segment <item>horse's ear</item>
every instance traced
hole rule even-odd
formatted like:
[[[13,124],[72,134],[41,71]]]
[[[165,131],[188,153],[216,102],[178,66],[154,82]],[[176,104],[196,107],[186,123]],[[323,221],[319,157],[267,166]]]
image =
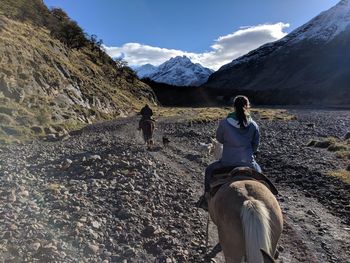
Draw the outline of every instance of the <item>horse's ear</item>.
[[[275,263],[274,259],[263,249],[260,249],[261,252],[263,257],[263,262],[266,263]]]

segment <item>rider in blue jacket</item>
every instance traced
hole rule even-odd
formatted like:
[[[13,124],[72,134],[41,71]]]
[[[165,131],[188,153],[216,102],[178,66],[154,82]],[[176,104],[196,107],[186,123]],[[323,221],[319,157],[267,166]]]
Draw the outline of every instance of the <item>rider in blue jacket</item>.
[[[249,114],[250,104],[248,98],[244,96],[236,96],[234,100],[234,112],[230,113],[227,117],[221,120],[216,132],[216,138],[223,146],[223,150],[221,159],[210,164],[205,171],[205,193],[201,198],[198,205],[203,208],[207,206],[206,200],[209,195],[210,185],[209,185],[213,171],[220,168],[227,167],[250,167],[261,173],[261,169],[255,160],[254,156],[258,151],[260,135],[258,125],[252,119]]]

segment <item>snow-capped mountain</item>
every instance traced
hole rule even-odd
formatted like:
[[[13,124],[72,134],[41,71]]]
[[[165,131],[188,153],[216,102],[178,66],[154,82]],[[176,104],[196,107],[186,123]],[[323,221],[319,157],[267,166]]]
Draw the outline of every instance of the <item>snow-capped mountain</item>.
[[[206,82],[210,74],[214,73],[212,70],[204,67],[197,63],[196,64],[192,63],[190,59],[185,56],[177,56],[165,62],[157,67],[147,64],[135,69],[136,72],[139,78],[149,78],[154,81],[167,84],[179,86],[198,86]]]
[[[219,91],[220,95],[228,96],[230,94],[243,93],[253,96],[256,102],[267,103],[307,104],[311,103],[324,104],[350,103],[350,0],[342,0],[335,6],[317,16],[307,23],[298,28],[280,40],[266,44],[223,66],[209,77],[206,87]]]
[[[343,32],[349,29],[350,21],[350,0],[341,0],[338,4],[327,11],[323,12],[319,15],[314,18],[309,22],[300,27],[284,38],[290,44],[295,43],[299,41],[306,40],[317,40],[325,42],[329,42],[330,41]]]

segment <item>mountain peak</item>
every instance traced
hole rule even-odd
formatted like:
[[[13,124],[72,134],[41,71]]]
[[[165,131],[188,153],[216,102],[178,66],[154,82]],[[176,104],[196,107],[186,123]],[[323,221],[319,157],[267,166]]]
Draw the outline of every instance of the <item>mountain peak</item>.
[[[191,60],[186,56],[184,55],[182,56],[178,56],[170,58],[169,60],[163,63],[164,64],[179,64],[183,65],[192,64]]]
[[[154,81],[178,86],[198,86],[206,82],[209,76],[213,71],[210,69],[204,67],[197,63],[196,64],[192,63],[190,59],[186,56],[177,56],[171,58],[167,61],[157,67],[151,67],[147,64],[135,69],[137,74],[140,78],[149,78]]]
[[[320,41],[325,41],[327,42],[331,40],[341,33],[345,31],[350,29],[350,0],[342,0],[336,5],[328,10],[321,13],[310,21],[292,32],[283,39],[284,40],[295,42],[305,39]]]
[[[191,60],[185,55],[181,56],[172,57],[170,60],[171,62],[171,60],[180,61],[190,61],[191,63]]]

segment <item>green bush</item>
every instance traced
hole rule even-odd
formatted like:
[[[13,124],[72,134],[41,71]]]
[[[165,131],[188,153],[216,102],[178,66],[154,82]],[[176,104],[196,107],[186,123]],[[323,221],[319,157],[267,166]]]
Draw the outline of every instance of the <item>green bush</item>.
[[[69,47],[74,48],[80,48],[87,45],[88,41],[84,32],[76,22],[70,19],[66,13],[60,8],[54,8],[50,10],[51,16],[46,26],[48,27],[50,31],[52,36],[56,38],[65,44]]]

